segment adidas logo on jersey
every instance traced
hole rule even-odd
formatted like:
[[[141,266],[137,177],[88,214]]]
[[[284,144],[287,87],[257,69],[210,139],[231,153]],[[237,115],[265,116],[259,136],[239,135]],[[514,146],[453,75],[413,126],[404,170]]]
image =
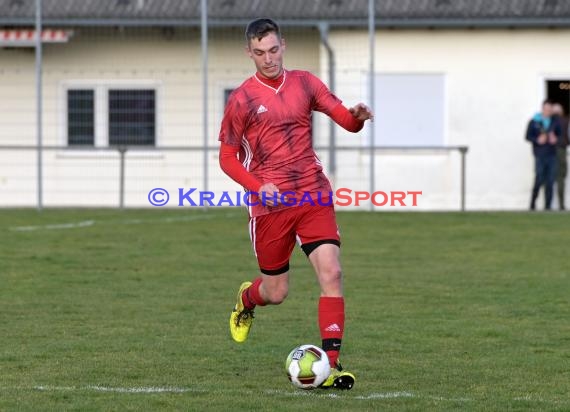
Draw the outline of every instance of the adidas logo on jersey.
[[[268,111],[268,110],[265,106],[261,105],[260,105],[257,111],[257,114],[260,114]]]
[[[325,329],[325,331],[332,332],[340,332],[340,326],[339,328],[338,324],[335,323],[330,325]]]

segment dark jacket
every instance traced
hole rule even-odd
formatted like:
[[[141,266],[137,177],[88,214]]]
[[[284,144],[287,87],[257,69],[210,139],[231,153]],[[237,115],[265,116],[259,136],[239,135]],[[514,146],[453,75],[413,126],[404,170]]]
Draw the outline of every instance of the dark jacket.
[[[552,118],[554,123],[555,122],[559,124],[561,134],[558,140],[558,147],[565,147],[569,146],[569,121],[568,117],[556,115]]]
[[[530,120],[527,128],[526,139],[533,143],[533,152],[535,156],[556,156],[556,144],[552,145],[547,141],[544,145],[539,145],[537,141],[540,134],[554,132],[558,141],[561,139],[561,126],[559,121],[554,121],[551,119],[544,119],[540,113],[539,113]]]

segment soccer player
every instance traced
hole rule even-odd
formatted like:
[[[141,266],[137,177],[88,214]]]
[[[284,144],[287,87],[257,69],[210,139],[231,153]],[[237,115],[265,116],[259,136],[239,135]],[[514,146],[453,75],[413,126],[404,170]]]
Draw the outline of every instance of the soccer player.
[[[249,199],[249,231],[253,248],[261,273],[253,282],[242,282],[237,295],[237,301],[230,317],[230,331],[235,342],[245,342],[251,329],[255,306],[276,305],[281,304],[288,294],[289,260],[297,240],[315,270],[321,291],[318,307],[318,323],[322,340],[322,347],[328,354],[332,370],[330,377],[322,384],[324,388],[352,389],[356,376],[342,368],[338,359],[344,330],[345,314],[340,261],[340,240],[332,199],[331,186],[312,147],[311,126],[312,111],[323,112],[348,131],[357,132],[361,130],[365,121],[374,119],[369,107],[361,103],[349,109],[315,76],[306,71],[283,69],[283,57],[286,46],[277,24],[272,19],[256,19],[248,24],[246,31],[246,52],[255,64],[256,73],[242,83],[229,97],[219,133],[221,144],[219,156],[221,170],[246,189],[257,194]]]

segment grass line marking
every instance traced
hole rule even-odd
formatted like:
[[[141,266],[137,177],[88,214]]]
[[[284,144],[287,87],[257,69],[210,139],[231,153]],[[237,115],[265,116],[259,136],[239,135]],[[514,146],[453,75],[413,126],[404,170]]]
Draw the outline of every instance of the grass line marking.
[[[368,395],[362,395],[354,397],[357,399],[382,399],[405,398],[414,398],[419,396],[413,394],[413,393],[405,391],[402,392],[396,392],[376,393],[372,393]]]
[[[51,230],[72,229],[90,227],[96,224],[99,225],[136,225],[152,223],[171,223],[195,221],[214,219],[219,219],[221,215],[202,214],[204,215],[197,215],[174,217],[169,217],[154,219],[137,219],[115,220],[89,220],[71,223],[50,224],[44,225],[18,226],[10,227],[9,230],[14,231],[25,232],[43,230]],[[236,213],[228,213],[222,216],[228,218],[233,218],[240,215]]]
[[[401,398],[428,399],[446,402],[476,402],[476,399],[464,397],[454,398],[449,398],[441,396],[427,395],[423,395],[407,391],[383,392],[376,392],[365,395],[352,396],[346,392],[314,391],[302,391],[304,390],[291,391],[275,389],[269,389],[262,392],[267,395],[271,395],[289,397],[304,397],[302,396],[334,399],[373,400],[394,399]],[[170,386],[162,387],[157,386],[143,387],[114,387],[97,385],[77,386],[60,386],[38,385],[31,387],[0,387],[0,391],[8,391],[12,390],[25,391],[30,390],[48,392],[72,392],[76,391],[107,392],[133,394],[177,393],[203,393],[207,394],[217,392],[208,389]],[[527,396],[513,398],[512,401],[521,401],[536,402],[554,404],[565,404],[565,401],[558,399],[547,399],[540,397]],[[251,391],[239,391],[239,393],[253,395],[257,392]]]
[[[46,225],[32,226],[21,226],[11,227],[10,230],[15,231],[25,231],[46,230],[69,229],[88,227],[95,224],[95,220],[86,220],[88,221],[83,221],[75,223],[50,224]]]
[[[35,386],[31,389],[42,391],[50,392],[57,391],[87,391],[106,392],[127,393],[131,393],[135,394],[140,393],[174,393],[197,392],[208,392],[203,390],[198,389],[174,387],[111,387],[95,385],[91,385],[83,387],[63,386]]]

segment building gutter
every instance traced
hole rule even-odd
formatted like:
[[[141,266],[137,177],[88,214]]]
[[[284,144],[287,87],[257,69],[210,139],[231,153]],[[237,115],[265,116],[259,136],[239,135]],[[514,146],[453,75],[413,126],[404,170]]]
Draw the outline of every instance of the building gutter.
[[[424,18],[407,19],[403,18],[376,18],[375,28],[403,29],[501,29],[518,28],[522,29],[541,28],[570,28],[570,17],[564,18],[463,18],[448,19]],[[190,18],[186,19],[174,18],[170,19],[142,18],[117,18],[99,19],[77,18],[48,18],[43,18],[43,24],[53,26],[113,26],[136,27],[150,27],[154,26],[165,27],[200,27],[200,18]],[[324,23],[331,28],[367,28],[367,18],[361,18],[349,19],[279,19],[280,26],[316,28]],[[246,18],[236,18],[228,19],[210,18],[208,27],[243,27],[250,21]],[[34,26],[34,18],[30,17],[14,18],[0,17],[0,26]]]

